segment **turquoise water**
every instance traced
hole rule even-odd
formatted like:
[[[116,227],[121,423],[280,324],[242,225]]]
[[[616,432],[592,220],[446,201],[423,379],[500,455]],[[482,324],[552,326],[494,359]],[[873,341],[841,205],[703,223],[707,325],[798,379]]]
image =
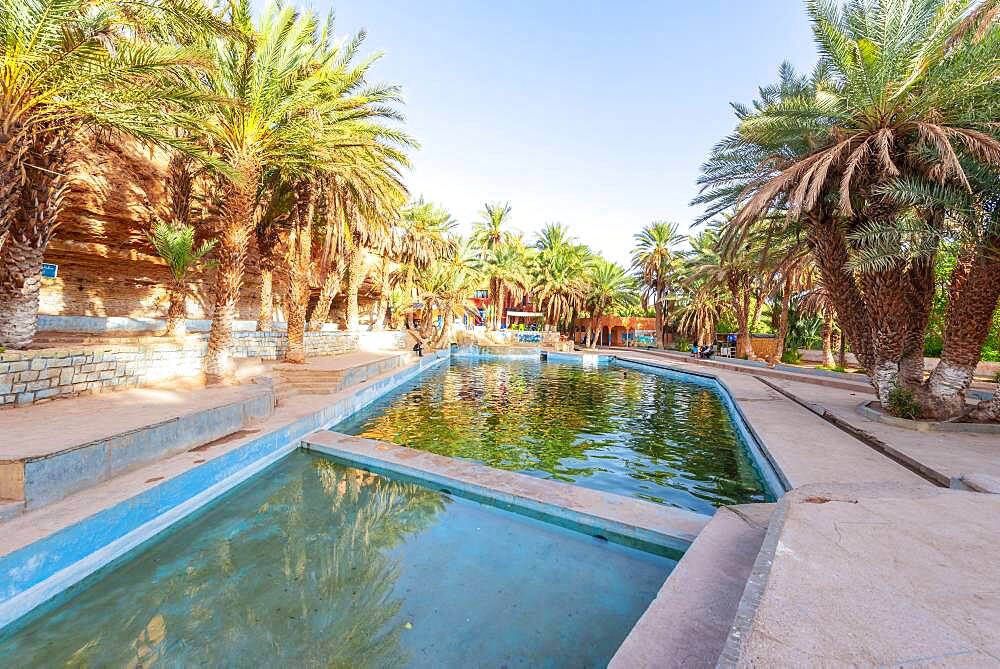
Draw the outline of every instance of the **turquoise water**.
[[[549,478],[710,514],[720,505],[768,501],[770,497],[718,393],[705,386],[615,366],[590,367],[532,360],[516,361],[453,359],[450,363],[434,369],[332,428],[339,432],[378,439],[545,478]]]
[[[673,561],[542,522],[339,464],[297,451],[194,518],[83,585],[0,637],[0,667],[106,666],[431,667],[452,666],[603,667],[674,567]]]

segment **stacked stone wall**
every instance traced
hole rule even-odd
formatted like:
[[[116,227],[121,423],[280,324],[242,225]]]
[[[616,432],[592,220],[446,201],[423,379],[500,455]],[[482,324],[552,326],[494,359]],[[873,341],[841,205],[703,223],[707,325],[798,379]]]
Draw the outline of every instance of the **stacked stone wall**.
[[[207,336],[189,337],[184,343],[163,342],[58,348],[29,351],[0,353],[0,406],[25,405],[56,398],[152,385],[172,379],[195,379],[201,376],[204,356],[207,350]],[[275,360],[282,358],[287,347],[287,335],[283,333],[236,332],[234,336],[233,358]],[[356,350],[358,346],[358,334],[344,332],[321,332],[306,334],[306,351],[308,356],[330,355]]]

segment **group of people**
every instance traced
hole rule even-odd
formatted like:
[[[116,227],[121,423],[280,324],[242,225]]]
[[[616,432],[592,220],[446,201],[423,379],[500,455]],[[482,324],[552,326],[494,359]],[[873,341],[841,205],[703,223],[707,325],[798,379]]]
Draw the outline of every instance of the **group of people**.
[[[714,354],[714,346],[707,345],[699,347],[697,344],[693,344],[691,348],[691,357],[710,359]]]

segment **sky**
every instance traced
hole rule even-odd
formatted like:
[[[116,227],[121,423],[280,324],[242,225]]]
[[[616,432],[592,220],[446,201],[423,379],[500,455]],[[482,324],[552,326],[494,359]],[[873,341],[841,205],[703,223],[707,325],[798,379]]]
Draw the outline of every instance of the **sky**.
[[[382,51],[371,78],[403,86],[405,129],[421,143],[406,181],[411,193],[446,207],[466,234],[487,201],[511,202],[513,227],[529,239],[548,222],[563,222],[580,240],[609,259],[627,264],[634,234],[653,220],[676,221],[683,232],[699,212],[688,205],[697,192],[698,169],[713,145],[735,127],[730,101],[752,101],[758,86],[774,82],[779,64],[786,59],[801,70],[811,69],[816,57],[802,0],[601,1],[525,0],[314,0],[318,12],[335,11],[338,35],[366,28],[365,52]]]

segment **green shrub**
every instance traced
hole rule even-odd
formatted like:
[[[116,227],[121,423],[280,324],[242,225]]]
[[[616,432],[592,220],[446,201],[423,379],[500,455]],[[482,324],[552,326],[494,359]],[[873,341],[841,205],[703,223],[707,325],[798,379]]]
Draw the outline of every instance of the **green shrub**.
[[[930,357],[939,358],[941,355],[943,347],[943,340],[941,336],[933,333],[927,333],[925,336],[923,356]]]
[[[885,408],[890,414],[900,417],[910,419],[914,419],[918,417],[920,413],[920,406],[916,403],[912,391],[902,388],[896,387],[890,391]]]
[[[797,348],[786,348],[783,352],[781,359],[781,363],[792,364],[797,364],[801,362],[801,356]]]
[[[996,362],[1000,361],[1000,350],[999,350],[986,346],[983,347],[981,358],[982,361],[991,362]]]
[[[692,344],[691,342],[685,339],[678,339],[675,343],[675,350],[683,352],[690,352]]]

